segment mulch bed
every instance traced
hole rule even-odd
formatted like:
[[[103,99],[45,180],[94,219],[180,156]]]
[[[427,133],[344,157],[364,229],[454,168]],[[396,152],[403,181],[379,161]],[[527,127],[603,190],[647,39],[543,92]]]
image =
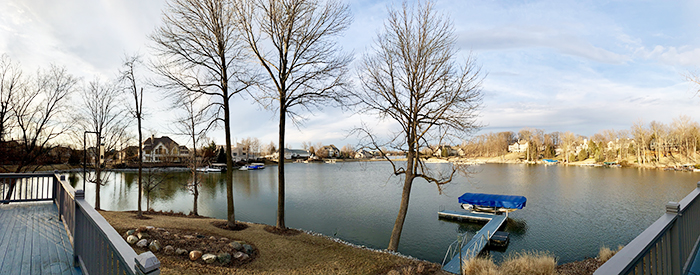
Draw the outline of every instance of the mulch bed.
[[[147,229],[144,227],[137,229],[137,232],[146,232],[149,236],[145,238],[149,243],[154,239],[159,241],[162,246],[160,251],[153,253],[157,255],[166,255],[164,248],[169,245],[173,246],[175,249],[180,248],[188,251],[198,250],[205,254],[209,253],[216,255],[220,253],[228,253],[232,255],[238,251],[228,244],[234,241],[227,238],[215,235],[206,235],[195,232],[187,231],[176,229],[165,229],[161,228],[153,229]],[[258,251],[254,245],[250,244],[254,249],[252,253],[247,255],[250,257],[244,260],[231,258],[231,262],[227,264],[223,264],[218,261],[207,265],[201,258],[195,261],[200,264],[212,266],[231,267],[236,267],[254,260],[258,256]],[[190,261],[189,255],[177,255],[171,252],[168,256],[180,258],[184,261]],[[140,249],[134,245],[132,246],[136,249]],[[120,232],[122,235],[126,232]]]
[[[209,219],[210,217],[195,215],[193,213],[187,214],[185,214],[181,212],[168,211],[164,211],[160,210],[161,211],[148,210],[150,211],[142,211],[143,216],[145,217],[140,218],[136,216],[138,212],[139,211],[124,211],[126,212],[135,214],[136,215],[132,217],[138,219],[150,219],[150,217],[146,217],[145,215],[161,215],[165,216],[182,217],[192,218]]]
[[[212,221],[211,224],[216,227],[221,229],[233,231],[240,231],[248,228],[248,225],[244,223],[237,222],[234,227],[230,227],[227,221]]]
[[[281,229],[277,227],[268,225],[264,227],[264,230],[270,233],[271,233],[283,236],[293,236],[302,233],[300,230],[293,229],[287,228]]]
[[[603,263],[595,258],[586,258],[585,260],[573,262],[557,266],[556,269],[557,274],[562,275],[589,275],[594,273]]]

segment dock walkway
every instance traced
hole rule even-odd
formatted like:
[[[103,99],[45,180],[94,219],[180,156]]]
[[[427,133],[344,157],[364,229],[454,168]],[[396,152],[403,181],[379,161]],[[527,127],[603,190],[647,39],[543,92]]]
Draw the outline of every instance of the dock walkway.
[[[37,203],[15,203],[7,205],[0,205],[0,274],[61,274],[78,275],[82,274],[79,268],[73,267],[73,249],[63,223],[59,221],[57,207],[51,202],[39,202]]]
[[[449,262],[443,266],[443,270],[456,274],[461,274],[460,269],[460,261],[463,260],[468,260],[478,255],[488,243],[495,233],[503,224],[507,218],[507,215],[495,215],[475,213],[464,211],[455,211],[446,210],[438,212],[439,217],[456,219],[471,220],[488,220],[488,223],[481,228],[467,244],[462,247],[461,252],[461,259],[459,253],[455,254]]]

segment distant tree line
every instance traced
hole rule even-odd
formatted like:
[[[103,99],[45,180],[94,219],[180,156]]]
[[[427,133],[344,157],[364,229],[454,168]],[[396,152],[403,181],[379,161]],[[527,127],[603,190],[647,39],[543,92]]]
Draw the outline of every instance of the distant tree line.
[[[558,158],[567,162],[582,161],[588,159],[594,159],[598,162],[625,162],[629,160],[639,164],[646,164],[657,163],[664,159],[674,163],[698,162],[698,148],[700,144],[700,125],[697,121],[693,121],[689,116],[681,115],[668,124],[656,121],[645,124],[639,120],[626,130],[604,130],[589,137],[575,134],[571,132],[555,132],[547,133],[541,129],[525,128],[516,133],[511,131],[507,131],[495,133],[491,132],[475,136],[460,145],[466,157],[495,157],[504,156],[509,153],[508,146],[518,142],[527,142],[528,150],[524,153],[524,157],[529,160],[538,160],[548,158]]]

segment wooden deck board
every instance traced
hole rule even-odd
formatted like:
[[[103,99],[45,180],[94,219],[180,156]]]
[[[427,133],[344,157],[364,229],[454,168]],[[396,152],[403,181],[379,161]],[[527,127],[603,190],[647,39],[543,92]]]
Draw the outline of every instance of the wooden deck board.
[[[62,222],[58,221],[58,213],[55,205],[49,201],[40,203],[15,203],[7,205],[0,205],[0,275],[5,274],[81,274],[79,270],[73,267],[73,250]]]

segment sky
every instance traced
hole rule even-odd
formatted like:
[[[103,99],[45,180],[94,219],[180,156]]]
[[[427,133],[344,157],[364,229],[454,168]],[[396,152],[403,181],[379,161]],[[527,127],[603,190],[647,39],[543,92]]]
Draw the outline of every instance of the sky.
[[[700,122],[700,99],[696,89],[685,77],[688,73],[700,71],[700,2],[696,1],[475,1],[444,1],[435,1],[435,9],[453,22],[458,51],[455,59],[461,63],[471,54],[486,75],[482,86],[484,98],[477,121],[484,126],[478,133],[520,130],[525,127],[564,132],[568,130],[586,137],[607,129],[625,130],[637,121],[670,123],[682,114]],[[111,80],[115,78],[125,55],[137,53],[148,59],[152,51],[149,36],[160,23],[165,1],[159,0],[0,0],[0,54],[6,54],[29,74],[52,63],[66,68],[82,80],[81,88],[92,79]],[[351,129],[365,123],[381,134],[397,126],[372,116],[328,107],[305,115],[306,119],[300,126],[287,125],[287,144],[297,149],[304,142],[344,145],[357,143],[357,138],[348,134]],[[339,42],[343,50],[354,54],[353,70],[364,54],[369,54],[377,32],[381,30],[389,8],[401,6],[401,1],[346,0],[355,19]],[[277,122],[275,114],[258,106],[249,98],[234,98],[232,130],[234,139],[258,137],[264,145],[277,140]],[[172,136],[172,113],[161,91],[147,88],[145,133]],[[223,130],[219,129],[209,134],[217,144],[224,144]],[[186,137],[173,137],[179,143],[185,143]],[[73,97],[74,105],[79,106],[79,98]]]

